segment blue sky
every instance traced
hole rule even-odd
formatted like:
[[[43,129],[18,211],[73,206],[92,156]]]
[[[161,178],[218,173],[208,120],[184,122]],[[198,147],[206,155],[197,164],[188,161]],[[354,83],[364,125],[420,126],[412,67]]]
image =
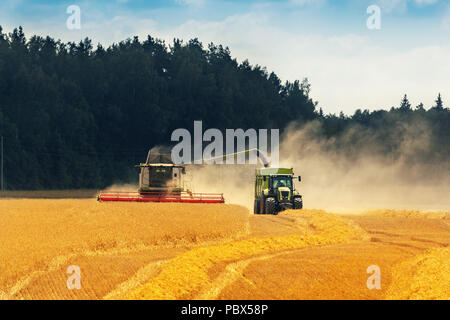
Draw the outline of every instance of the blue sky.
[[[27,36],[34,34],[48,35],[66,41],[77,41],[87,36],[97,43],[109,44],[137,35],[142,39],[148,34],[161,38],[170,43],[174,37],[187,40],[196,36],[204,43],[212,42],[229,46],[234,57],[241,61],[247,57],[252,64],[265,65],[269,71],[274,71],[284,80],[293,80],[308,77],[312,84],[312,96],[326,112],[336,113],[343,109],[345,113],[351,113],[357,108],[380,109],[398,105],[403,94],[407,93],[413,105],[423,102],[429,108],[440,91],[450,106],[450,64],[447,60],[450,56],[450,0],[283,0],[261,1],[213,0],[158,0],[152,1],[138,0],[88,1],[0,0],[0,23],[6,32],[19,25],[23,25]],[[67,15],[66,10],[69,5],[78,5],[81,10],[81,30],[69,30],[66,26]],[[366,11],[370,5],[377,5],[381,11],[381,30],[369,30],[365,24],[369,16]]]

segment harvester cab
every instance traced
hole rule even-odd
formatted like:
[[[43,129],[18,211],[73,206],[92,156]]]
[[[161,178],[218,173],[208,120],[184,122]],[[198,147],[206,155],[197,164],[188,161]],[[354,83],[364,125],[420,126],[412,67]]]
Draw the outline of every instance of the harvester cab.
[[[148,192],[173,193],[175,194],[184,192],[192,193],[191,190],[185,189],[184,176],[186,174],[186,170],[185,166],[173,164],[170,155],[162,154],[152,154],[149,152],[147,157],[147,161],[136,166],[140,168],[139,181],[139,193],[144,194]]]
[[[264,168],[256,170],[255,189],[254,214],[277,214],[282,211],[288,209],[302,209],[303,207],[302,197],[295,188],[294,183],[294,179],[296,178],[301,182],[301,176],[295,177],[292,169],[284,168]]]

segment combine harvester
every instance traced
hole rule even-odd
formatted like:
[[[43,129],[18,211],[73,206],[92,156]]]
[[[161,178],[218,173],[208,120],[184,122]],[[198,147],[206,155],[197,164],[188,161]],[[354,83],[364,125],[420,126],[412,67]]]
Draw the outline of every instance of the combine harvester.
[[[137,192],[117,191],[101,191],[98,196],[97,201],[104,201],[141,202],[166,202],[189,203],[225,203],[223,194],[201,193],[194,193],[185,186],[184,177],[186,173],[186,167],[182,165],[175,165],[172,161],[170,155],[162,154],[153,154],[149,151],[146,162],[136,166],[140,168],[139,181],[139,188]]]

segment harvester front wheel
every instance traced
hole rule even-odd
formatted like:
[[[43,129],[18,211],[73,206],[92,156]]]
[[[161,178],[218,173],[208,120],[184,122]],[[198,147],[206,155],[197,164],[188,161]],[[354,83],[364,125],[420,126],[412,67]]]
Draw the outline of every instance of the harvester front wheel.
[[[265,202],[265,213],[268,214],[276,215],[278,213],[276,209],[276,202],[274,198],[267,198]]]
[[[297,210],[302,209],[303,207],[302,198],[297,197],[295,198],[294,199],[294,209]]]

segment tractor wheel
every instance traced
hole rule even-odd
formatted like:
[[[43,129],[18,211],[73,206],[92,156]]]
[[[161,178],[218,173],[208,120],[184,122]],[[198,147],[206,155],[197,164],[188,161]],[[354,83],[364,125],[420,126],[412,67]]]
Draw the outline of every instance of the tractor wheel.
[[[270,214],[275,215],[279,213],[276,210],[276,202],[274,198],[267,198],[265,202],[265,214]]]
[[[258,200],[254,200],[254,214],[259,214],[260,212],[259,203],[261,202]]]
[[[258,204],[259,214],[264,215],[265,213],[265,199],[264,197],[260,199]]]
[[[302,209],[303,207],[302,198],[297,197],[295,198],[294,199],[294,209],[297,210]]]

